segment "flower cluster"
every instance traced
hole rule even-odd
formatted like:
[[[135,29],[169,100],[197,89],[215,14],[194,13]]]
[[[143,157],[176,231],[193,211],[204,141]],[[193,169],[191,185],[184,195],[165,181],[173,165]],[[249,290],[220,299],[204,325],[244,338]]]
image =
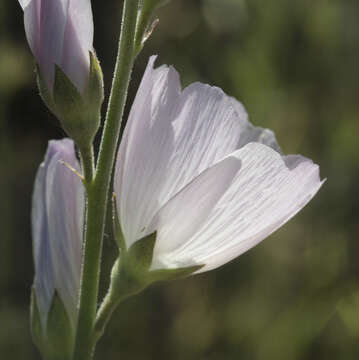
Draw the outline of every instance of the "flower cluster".
[[[182,90],[178,73],[171,66],[154,67],[156,56],[151,57],[131,109],[118,151],[114,172],[113,190],[115,194],[114,215],[114,232],[120,255],[113,268],[109,292],[97,312],[98,279],[102,239],[110,180],[132,64],[153,29],[151,23],[153,12],[169,1],[161,0],[124,1],[123,31],[119,48],[126,52],[123,58],[119,53],[98,162],[93,157],[93,141],[100,125],[103,90],[102,71],[93,50],[93,24],[90,0],[18,0],[23,8],[26,35],[36,62],[39,88],[44,101],[57,117],[69,138],[49,142],[47,153],[36,177],[32,211],[33,251],[35,267],[32,307],[32,329],[34,340],[45,358],[70,360],[85,349],[80,359],[88,359],[111,313],[120,299],[136,293],[155,281],[172,279],[214,269],[234,259],[266,238],[291,218],[307,204],[323,184],[319,174],[319,166],[301,155],[283,155],[272,131],[251,125],[243,105],[218,88],[195,82]],[[78,346],[74,348],[75,331]],[[81,279],[81,264],[85,270]],[[76,157],[78,149],[81,165]],[[82,306],[89,299],[90,306]]]

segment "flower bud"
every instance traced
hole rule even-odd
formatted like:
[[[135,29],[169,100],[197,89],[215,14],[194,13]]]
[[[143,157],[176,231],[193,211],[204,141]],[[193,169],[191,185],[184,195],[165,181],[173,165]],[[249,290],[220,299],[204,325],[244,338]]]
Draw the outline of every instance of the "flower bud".
[[[79,291],[81,267],[81,257],[83,233],[84,209],[84,192],[81,180],[70,167],[79,171],[79,165],[75,154],[73,142],[69,139],[65,139],[58,141],[50,141],[44,162],[40,166],[37,174],[33,197],[32,212],[33,251],[35,270],[31,309],[31,325],[34,341],[44,357],[49,360],[61,359],[65,360],[70,359],[73,343],[75,326],[77,319],[77,306]]]
[[[74,84],[80,93],[83,93],[88,83],[90,63],[89,52],[93,51],[93,22],[91,4],[89,0],[19,0],[24,12],[24,22],[26,35],[29,45],[48,88],[52,91],[55,77],[55,64],[62,69],[62,70]]]
[[[86,145],[92,141],[100,124],[100,110],[103,99],[103,87],[102,72],[93,50],[93,23],[91,5],[90,0],[19,0],[24,12],[24,20],[26,36],[37,65],[38,84],[42,98],[51,111],[58,117],[65,131],[80,147]]]

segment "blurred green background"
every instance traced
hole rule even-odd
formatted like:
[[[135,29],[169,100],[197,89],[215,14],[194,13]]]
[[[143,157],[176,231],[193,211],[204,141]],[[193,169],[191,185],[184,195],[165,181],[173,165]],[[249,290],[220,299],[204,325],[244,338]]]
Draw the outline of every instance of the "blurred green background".
[[[159,53],[158,63],[174,64],[181,74],[184,85],[197,80],[219,86],[243,102],[254,124],[273,129],[285,153],[302,153],[321,165],[321,175],[328,180],[313,201],[294,219],[254,249],[218,270],[180,281],[153,286],[137,297],[127,300],[116,313],[97,349],[97,359],[246,360],[359,359],[359,201],[359,0],[275,0],[268,2],[257,0],[176,0],[159,12],[160,24],[136,64],[129,97],[132,101],[149,55]],[[0,359],[39,359],[39,354],[32,344],[28,326],[30,292],[33,276],[30,225],[30,204],[34,174],[43,158],[48,139],[64,137],[56,120],[43,105],[36,90],[33,61],[24,37],[22,11],[17,1],[0,1],[0,260]],[[103,66],[108,94],[116,50],[122,0],[105,1],[93,0],[95,27],[95,47]],[[109,233],[105,240],[104,290],[115,248]]]

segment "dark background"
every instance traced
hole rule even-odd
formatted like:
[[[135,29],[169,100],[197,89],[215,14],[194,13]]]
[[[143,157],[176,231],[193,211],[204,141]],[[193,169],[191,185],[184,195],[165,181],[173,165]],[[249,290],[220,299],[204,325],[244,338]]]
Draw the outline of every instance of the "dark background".
[[[154,285],[139,296],[127,300],[116,313],[97,349],[97,359],[246,360],[359,359],[359,281],[358,206],[359,164],[359,2],[355,0],[272,0],[176,0],[159,12],[160,24],[137,61],[129,96],[131,103],[149,55],[159,53],[158,63],[174,64],[181,74],[184,85],[197,80],[222,87],[225,92],[240,99],[245,105],[253,123],[273,129],[285,153],[300,153],[320,164],[322,176],[328,180],[313,201],[296,217],[260,245],[221,269],[176,282]],[[64,135],[57,122],[41,102],[35,83],[33,61],[24,36],[22,12],[17,1],[0,1],[0,314],[0,359],[39,359],[39,354],[32,344],[28,326],[30,292],[33,276],[30,224],[30,203],[34,176],[50,138],[60,138]],[[116,51],[122,1],[93,1],[95,28],[95,47],[102,64],[108,93]],[[103,274],[105,281],[116,249],[109,234],[104,243],[106,263]]]

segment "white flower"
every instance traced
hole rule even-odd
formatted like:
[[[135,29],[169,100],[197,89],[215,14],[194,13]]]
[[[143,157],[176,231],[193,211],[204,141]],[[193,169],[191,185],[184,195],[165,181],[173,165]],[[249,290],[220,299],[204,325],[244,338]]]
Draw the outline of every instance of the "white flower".
[[[65,162],[74,168],[79,169],[79,165],[75,153],[73,141],[69,139],[65,139],[58,141],[50,141],[48,147],[44,162],[40,165],[36,178],[33,197],[32,212],[33,252],[35,268],[34,291],[43,329],[46,329],[47,318],[55,291],[56,291],[64,305],[72,325],[75,325],[77,314],[77,305],[80,281],[82,239],[83,241],[84,191],[80,178],[62,163]]]
[[[172,67],[162,66],[153,70],[155,57],[151,57],[131,111],[117,158],[114,186],[121,225],[127,248],[143,237],[156,231],[157,235],[151,269],[170,269],[205,264],[198,272],[210,270],[225,264],[257,244],[285,223],[307,204],[323,183],[319,176],[319,167],[310,160],[298,155],[282,156],[273,133],[269,130],[255,127],[249,123],[245,110],[239,102],[223,93],[221,89],[196,82],[181,91],[179,76]]]

